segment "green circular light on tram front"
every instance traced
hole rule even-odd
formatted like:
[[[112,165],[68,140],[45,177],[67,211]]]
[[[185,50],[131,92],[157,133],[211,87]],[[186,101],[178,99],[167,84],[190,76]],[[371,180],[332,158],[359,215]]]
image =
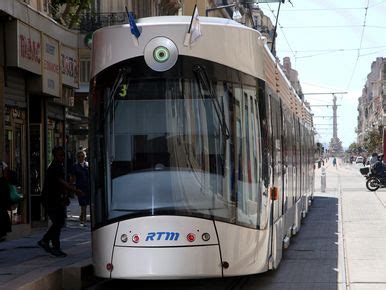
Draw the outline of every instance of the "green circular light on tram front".
[[[154,49],[153,56],[156,61],[160,63],[166,62],[170,57],[170,53],[168,49],[166,47],[162,46],[159,46]]]

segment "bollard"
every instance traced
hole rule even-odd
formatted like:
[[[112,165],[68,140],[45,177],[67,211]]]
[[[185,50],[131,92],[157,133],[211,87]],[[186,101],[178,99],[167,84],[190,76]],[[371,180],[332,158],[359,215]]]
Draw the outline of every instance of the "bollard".
[[[324,167],[322,167],[321,170],[321,192],[325,192],[326,188],[326,171]]]

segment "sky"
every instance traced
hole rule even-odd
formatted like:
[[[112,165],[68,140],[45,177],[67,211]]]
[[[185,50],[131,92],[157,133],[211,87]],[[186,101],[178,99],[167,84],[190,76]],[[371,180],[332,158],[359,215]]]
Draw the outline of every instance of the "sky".
[[[378,57],[386,57],[386,0],[291,0],[292,4],[287,0],[281,5],[278,22],[276,45],[277,55],[281,61],[287,56],[291,58],[292,68],[298,71],[300,81],[306,101],[310,102],[317,134],[316,138],[320,142],[328,144],[332,137],[332,108],[333,96],[329,94],[313,95],[317,93],[327,93],[342,92],[346,94],[337,94],[338,137],[342,142],[343,147],[347,148],[351,143],[356,142],[356,135],[358,98],[360,97],[368,75],[371,70],[371,64]],[[262,4],[258,6],[275,24],[278,7],[278,3]]]

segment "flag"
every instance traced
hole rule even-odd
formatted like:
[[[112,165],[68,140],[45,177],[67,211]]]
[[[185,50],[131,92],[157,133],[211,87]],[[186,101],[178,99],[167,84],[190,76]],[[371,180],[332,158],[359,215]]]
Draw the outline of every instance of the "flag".
[[[190,41],[191,43],[201,36],[201,32],[200,27],[199,17],[197,5],[195,5],[195,6],[192,17],[190,27],[190,31],[191,37]]]
[[[134,14],[133,12],[128,12],[127,8],[126,6],[126,11],[128,15],[129,25],[130,23],[130,28],[132,35],[136,37],[138,39],[141,33],[139,29],[136,24]]]
[[[191,21],[190,24],[189,29],[185,37],[184,45],[187,46],[197,40],[201,35],[199,16],[197,5],[195,5],[192,15]]]

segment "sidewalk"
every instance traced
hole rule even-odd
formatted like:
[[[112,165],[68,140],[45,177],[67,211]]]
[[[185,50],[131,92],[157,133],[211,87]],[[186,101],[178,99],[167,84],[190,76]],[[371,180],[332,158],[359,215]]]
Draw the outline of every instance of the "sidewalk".
[[[0,289],[9,290],[14,289],[33,290],[58,289],[81,289],[83,283],[85,283],[85,276],[92,276],[90,223],[85,227],[80,227],[78,219],[79,213],[79,207],[76,200],[72,200],[68,210],[68,217],[66,227],[62,229],[61,239],[62,249],[69,255],[64,258],[53,257],[40,248],[37,243],[41,238],[46,230],[46,228],[38,229],[32,234],[18,239],[6,241],[0,243]]]
[[[342,242],[344,259],[344,273],[346,280],[346,288],[352,290],[382,290],[386,289],[386,254],[385,250],[386,238],[386,189],[380,189],[374,193],[367,190],[365,184],[366,180],[359,172],[360,165],[352,164],[345,164],[341,163],[337,168],[331,166],[327,168],[327,192],[336,192],[339,197],[339,202],[340,208],[339,219],[340,229],[339,234]]]

